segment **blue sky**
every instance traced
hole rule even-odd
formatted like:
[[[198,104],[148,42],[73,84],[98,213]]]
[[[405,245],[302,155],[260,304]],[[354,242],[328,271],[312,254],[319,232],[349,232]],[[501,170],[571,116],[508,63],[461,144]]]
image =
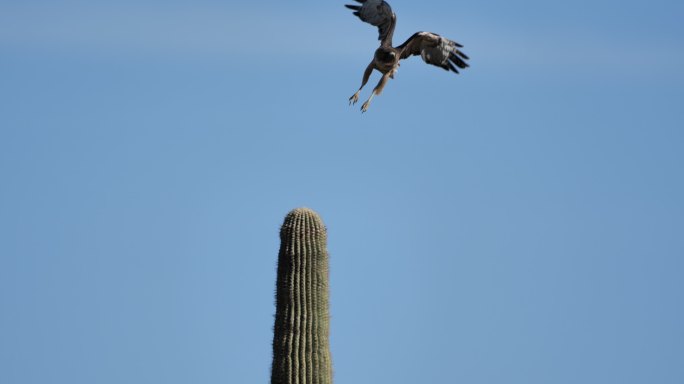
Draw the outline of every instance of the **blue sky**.
[[[331,343],[336,383],[573,383],[684,383],[684,260],[684,74],[684,3],[672,1],[511,2],[391,1],[398,18],[396,44],[419,30],[433,31],[463,43],[473,66],[456,76],[413,59],[405,63],[365,115],[347,105],[377,44],[375,30],[353,18],[340,2],[29,1],[0,3],[0,382],[9,384],[50,383],[262,383],[269,382],[278,228],[289,209],[305,205],[319,212],[328,226],[331,261]],[[365,99],[378,78],[376,73],[360,98]]]

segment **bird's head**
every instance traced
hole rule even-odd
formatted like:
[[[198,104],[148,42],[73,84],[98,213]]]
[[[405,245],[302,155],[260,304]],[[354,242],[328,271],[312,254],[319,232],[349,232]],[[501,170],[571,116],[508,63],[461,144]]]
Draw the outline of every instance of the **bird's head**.
[[[376,59],[382,62],[387,63],[393,63],[397,61],[397,53],[392,49],[390,49],[385,47],[381,47],[376,50],[375,55]]]

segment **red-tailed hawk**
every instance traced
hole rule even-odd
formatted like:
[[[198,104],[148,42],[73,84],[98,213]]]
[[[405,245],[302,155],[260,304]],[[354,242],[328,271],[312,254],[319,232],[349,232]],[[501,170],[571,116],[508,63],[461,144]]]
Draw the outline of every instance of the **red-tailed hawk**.
[[[458,73],[457,67],[463,69],[469,66],[466,62],[469,58],[462,52],[458,50],[462,45],[434,33],[428,32],[418,32],[414,34],[404,43],[396,47],[392,47],[392,39],[396,23],[396,16],[388,3],[383,0],[354,0],[362,5],[344,5],[348,8],[354,10],[353,14],[357,16],[363,21],[377,27],[379,32],[380,47],[376,50],[373,59],[364,72],[362,84],[358,91],[349,98],[350,105],[356,104],[361,90],[365,85],[374,69],[382,73],[382,77],[368,99],[361,107],[362,112],[366,112],[374,95],[379,95],[390,78],[394,78],[395,73],[400,65],[400,60],[419,54],[425,62],[453,72]]]

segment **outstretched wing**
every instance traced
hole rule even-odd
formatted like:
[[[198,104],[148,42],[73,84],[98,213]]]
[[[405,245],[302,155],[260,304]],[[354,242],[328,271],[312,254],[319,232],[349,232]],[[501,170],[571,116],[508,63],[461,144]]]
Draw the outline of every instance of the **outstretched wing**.
[[[396,22],[396,16],[393,12],[389,4],[383,0],[354,0],[363,5],[346,5],[344,6],[355,11],[352,13],[357,16],[363,21],[378,27],[379,33],[378,40],[381,40],[381,45],[392,45],[392,37]]]
[[[426,63],[438,66],[448,71],[450,70],[456,73],[459,73],[456,67],[463,69],[469,66],[466,60],[470,58],[458,49],[462,47],[460,44],[434,33],[426,32],[417,32],[401,45],[397,48],[400,52],[400,58],[403,59],[415,55],[420,55]]]

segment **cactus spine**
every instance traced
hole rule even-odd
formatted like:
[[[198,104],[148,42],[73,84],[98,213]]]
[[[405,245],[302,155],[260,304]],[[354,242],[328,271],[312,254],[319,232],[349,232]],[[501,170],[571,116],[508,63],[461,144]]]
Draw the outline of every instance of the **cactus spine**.
[[[271,384],[332,384],[332,367],[329,346],[329,298],[327,238],[326,229],[318,214],[307,208],[297,208],[286,216],[280,231],[281,244],[278,259],[276,291],[276,310],[274,330]]]

